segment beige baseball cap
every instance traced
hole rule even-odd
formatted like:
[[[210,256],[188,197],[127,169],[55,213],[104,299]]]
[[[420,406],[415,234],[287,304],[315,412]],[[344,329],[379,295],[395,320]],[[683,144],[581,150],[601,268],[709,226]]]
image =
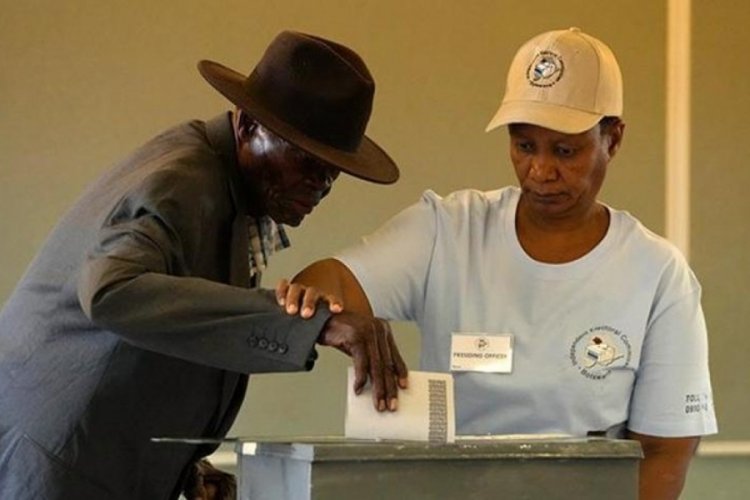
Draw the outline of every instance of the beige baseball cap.
[[[538,35],[527,42],[519,49],[512,62],[508,73],[505,94],[500,107],[485,130],[489,131],[499,126],[514,123],[527,123],[569,134],[580,133],[593,127],[605,116],[621,116],[623,104],[622,78],[619,66],[613,53],[603,42],[574,27],[566,30],[551,31]]]

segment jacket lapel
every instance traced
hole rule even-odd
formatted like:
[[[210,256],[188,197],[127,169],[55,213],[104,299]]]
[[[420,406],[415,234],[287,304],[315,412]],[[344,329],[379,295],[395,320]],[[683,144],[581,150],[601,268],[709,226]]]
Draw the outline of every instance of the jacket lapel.
[[[225,167],[230,191],[235,209],[235,215],[232,225],[230,256],[230,269],[229,284],[246,288],[251,287],[249,272],[249,236],[247,227],[246,200],[239,168],[237,161],[236,146],[231,119],[231,114],[227,112],[220,115],[205,123],[207,136],[214,149],[223,159],[222,163]]]

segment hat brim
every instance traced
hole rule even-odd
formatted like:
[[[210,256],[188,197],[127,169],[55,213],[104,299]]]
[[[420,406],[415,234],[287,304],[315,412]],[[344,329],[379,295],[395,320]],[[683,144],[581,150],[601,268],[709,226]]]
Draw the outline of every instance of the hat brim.
[[[515,123],[525,123],[535,125],[567,134],[575,134],[584,132],[594,127],[604,116],[603,114],[593,113],[548,103],[529,101],[504,101],[486,128],[487,132],[500,126]]]
[[[204,60],[198,63],[199,72],[212,86],[229,100],[254,118],[262,125],[289,142],[322,160],[353,176],[376,183],[389,184],[396,182],[399,177],[399,170],[395,163],[386,152],[370,139],[364,135],[357,149],[351,152],[333,147],[313,139],[279,118],[261,103],[249,96],[244,86],[245,76],[216,62]]]

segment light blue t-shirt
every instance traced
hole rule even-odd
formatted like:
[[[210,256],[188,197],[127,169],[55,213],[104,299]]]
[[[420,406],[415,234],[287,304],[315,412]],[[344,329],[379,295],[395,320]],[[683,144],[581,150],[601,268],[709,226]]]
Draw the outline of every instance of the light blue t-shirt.
[[[694,436],[717,432],[708,367],[706,329],[700,302],[701,287],[680,253],[665,240],[647,230],[627,212],[610,209],[610,226],[604,239],[584,257],[563,265],[536,262],[523,251],[515,233],[515,214],[520,192],[515,186],[489,192],[463,190],[443,198],[428,190],[418,203],[406,209],[360,243],[335,256],[354,272],[379,318],[416,321],[421,331],[421,370],[450,372],[451,335],[458,333],[511,334],[513,339],[512,373],[454,372],[457,434],[558,433],[581,435],[625,425],[634,432],[658,436]]]

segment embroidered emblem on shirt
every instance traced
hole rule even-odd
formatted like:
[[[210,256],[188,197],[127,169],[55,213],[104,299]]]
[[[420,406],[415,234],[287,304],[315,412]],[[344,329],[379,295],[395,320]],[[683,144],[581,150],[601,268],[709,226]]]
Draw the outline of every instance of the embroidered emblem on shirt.
[[[608,326],[598,326],[591,328],[577,336],[570,347],[569,354],[572,365],[584,376],[593,380],[600,380],[606,378],[613,368],[629,367],[632,355],[632,348],[628,337],[616,329]]]
[[[527,70],[527,79],[531,85],[538,87],[550,87],[556,84],[562,77],[564,70],[564,64],[562,58],[556,53],[549,51],[541,51],[532,61]]]

